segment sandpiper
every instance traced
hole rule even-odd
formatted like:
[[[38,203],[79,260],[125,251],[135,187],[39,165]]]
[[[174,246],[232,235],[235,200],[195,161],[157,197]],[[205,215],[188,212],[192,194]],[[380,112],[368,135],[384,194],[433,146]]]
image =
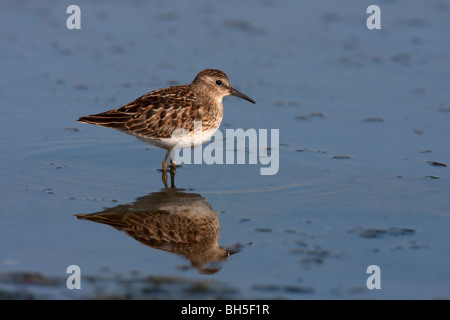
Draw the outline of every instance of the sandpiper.
[[[188,139],[191,147],[195,147],[209,140],[214,133],[219,127],[223,117],[223,105],[222,101],[225,96],[232,95],[254,103],[255,101],[232,87],[226,73],[216,69],[206,69],[198,73],[190,85],[182,85],[159,89],[148,93],[121,107],[98,114],[81,117],[78,121],[116,129],[135,136],[140,139],[167,151],[162,166],[163,170],[167,170],[169,154],[175,148],[180,146],[179,139],[172,139],[172,135],[176,129],[183,129],[188,134],[184,138]],[[194,137],[194,126],[201,120],[201,137]],[[171,158],[171,166],[175,169],[175,162]]]

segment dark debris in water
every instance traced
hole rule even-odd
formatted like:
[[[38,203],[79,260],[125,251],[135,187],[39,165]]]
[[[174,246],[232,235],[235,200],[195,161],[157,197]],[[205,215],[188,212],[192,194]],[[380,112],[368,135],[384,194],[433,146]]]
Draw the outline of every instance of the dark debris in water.
[[[433,176],[429,175],[424,177],[425,179],[436,180],[441,178],[437,176]]]
[[[54,194],[54,192],[52,188],[42,188],[41,191],[42,192],[49,194]]]
[[[100,276],[84,275],[81,279],[81,290],[71,290],[66,287],[66,277],[56,276],[48,276],[35,272],[18,272],[0,272],[0,299],[17,300],[52,299],[93,299],[97,300],[112,299],[116,300],[159,299],[230,299],[238,297],[239,290],[231,287],[224,283],[213,279],[192,280],[187,278],[172,276],[140,276],[135,274],[125,275],[114,275]]]
[[[351,159],[351,157],[350,156],[346,156],[336,155],[338,156],[334,156],[331,158],[336,159]]]
[[[323,113],[319,112],[314,112],[304,115],[298,115],[294,117],[295,119],[304,120],[309,120],[315,118],[325,118],[325,115]]]
[[[226,19],[223,23],[225,27],[238,29],[238,30],[242,31],[247,32],[254,35],[262,35],[266,34],[266,30],[262,28],[258,28],[253,26],[250,22],[244,20],[238,19]]]
[[[430,165],[442,167],[447,167],[447,165],[443,163],[434,161],[426,161],[426,163],[430,164]]]
[[[310,245],[306,242],[301,240],[295,242],[296,247],[289,250],[289,253],[293,254],[297,254],[301,256],[300,263],[301,267],[306,269],[313,265],[320,265],[324,263],[326,259],[332,258],[332,257],[336,258],[340,258],[343,254],[337,252],[333,252],[327,249],[325,249],[318,245]]]
[[[307,151],[312,152],[321,153],[325,154],[329,152],[322,150],[314,150],[306,148],[302,148],[304,149],[296,149],[297,152],[303,152]]]
[[[299,103],[296,101],[292,101],[292,100],[290,101],[286,101],[288,102],[282,101],[275,101],[273,104],[273,105],[278,106],[297,106]]]
[[[90,87],[86,84],[77,84],[76,86],[75,84],[75,89],[80,90],[88,90],[89,88]]]
[[[269,284],[267,285],[253,285],[252,288],[253,290],[258,291],[272,292],[274,293],[278,292],[295,293],[307,294],[312,293],[314,291],[312,287],[299,285],[273,285]]]
[[[80,130],[80,129],[73,127],[66,127],[65,129],[66,131],[75,132],[79,132]]]
[[[8,272],[0,274],[0,283],[8,284],[21,285],[45,286],[47,287],[58,286],[65,282],[59,279],[47,277],[39,273],[29,272]]]
[[[355,227],[348,232],[353,233],[358,233],[360,237],[367,238],[378,238],[384,236],[395,236],[410,235],[415,233],[416,231],[414,229],[394,227],[383,229],[373,228]]]
[[[407,53],[396,53],[398,54],[394,54],[391,58],[391,61],[402,66],[410,66],[412,58],[411,54]]]
[[[383,118],[377,117],[370,117],[362,119],[362,121],[367,122],[383,122],[384,120]]]

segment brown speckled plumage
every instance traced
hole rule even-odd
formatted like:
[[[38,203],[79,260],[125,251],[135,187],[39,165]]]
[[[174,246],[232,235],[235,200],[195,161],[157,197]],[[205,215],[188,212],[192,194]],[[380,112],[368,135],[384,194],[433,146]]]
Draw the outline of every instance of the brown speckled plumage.
[[[196,268],[202,273],[214,273],[220,269],[220,262],[226,261],[229,255],[238,252],[232,248],[224,248],[219,245],[220,226],[217,213],[211,207],[204,197],[198,194],[181,192],[177,189],[170,189],[163,192],[156,192],[137,199],[133,204],[121,205],[92,214],[81,214],[75,215],[79,218],[109,225],[124,232],[146,246],[183,256],[191,261],[192,266]]]
[[[201,121],[202,131],[207,132],[208,138],[218,129],[223,117],[223,109],[222,98],[228,95],[233,95],[249,101],[255,103],[252,99],[231,87],[227,76],[223,71],[212,69],[207,69],[200,72],[195,78],[190,85],[183,85],[159,89],[148,93],[121,107],[98,114],[81,117],[78,121],[116,129],[133,135],[152,144],[167,150],[166,157],[163,163],[163,168],[167,167],[167,160],[169,152],[174,148],[174,144],[170,137],[176,129],[185,129],[192,135],[194,131],[195,121]]]

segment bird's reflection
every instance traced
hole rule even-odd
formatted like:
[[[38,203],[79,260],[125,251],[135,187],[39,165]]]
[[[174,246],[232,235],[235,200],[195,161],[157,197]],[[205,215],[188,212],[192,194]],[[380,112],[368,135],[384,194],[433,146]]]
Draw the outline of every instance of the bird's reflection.
[[[177,254],[190,260],[192,266],[204,274],[212,274],[218,272],[230,255],[240,251],[240,245],[235,245],[228,247],[219,246],[220,225],[217,212],[213,210],[205,198],[199,194],[186,192],[182,189],[175,188],[172,181],[172,188],[167,188],[167,174],[165,182],[163,171],[163,181],[166,187],[159,192],[154,192],[142,197],[137,198],[133,204],[120,205],[93,214],[81,214],[75,215],[80,219],[84,219],[109,225],[124,232],[138,241],[150,247]]]

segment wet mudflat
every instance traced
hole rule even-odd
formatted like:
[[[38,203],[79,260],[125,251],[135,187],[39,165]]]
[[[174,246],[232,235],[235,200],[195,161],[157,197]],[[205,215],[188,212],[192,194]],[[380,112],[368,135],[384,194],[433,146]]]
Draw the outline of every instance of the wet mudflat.
[[[183,298],[388,299],[437,299],[450,297],[450,257],[448,253],[450,219],[450,132],[448,15],[450,8],[444,1],[409,1],[407,11],[400,2],[381,2],[382,30],[367,30],[365,7],[357,1],[344,1],[338,9],[332,1],[303,5],[299,2],[260,1],[215,3],[171,2],[78,2],[82,12],[81,30],[66,29],[68,1],[5,1],[0,11],[1,106],[0,201],[0,297],[8,299],[157,298],[176,299]],[[232,85],[255,99],[255,106],[230,96],[224,99],[224,119],[221,129],[279,129],[279,146],[271,145],[268,151],[279,158],[279,171],[274,175],[260,175],[263,164],[216,165],[192,164],[176,169],[175,188],[166,192],[158,169],[165,152],[114,130],[76,123],[78,117],[118,107],[151,90],[189,82],[203,68],[220,68],[229,75]],[[80,266],[82,290],[69,290],[66,285],[69,265]],[[381,289],[368,290],[366,283],[369,265],[378,265],[381,271]],[[98,220],[80,218],[76,215],[96,215]],[[252,152],[236,147],[235,154]]]

